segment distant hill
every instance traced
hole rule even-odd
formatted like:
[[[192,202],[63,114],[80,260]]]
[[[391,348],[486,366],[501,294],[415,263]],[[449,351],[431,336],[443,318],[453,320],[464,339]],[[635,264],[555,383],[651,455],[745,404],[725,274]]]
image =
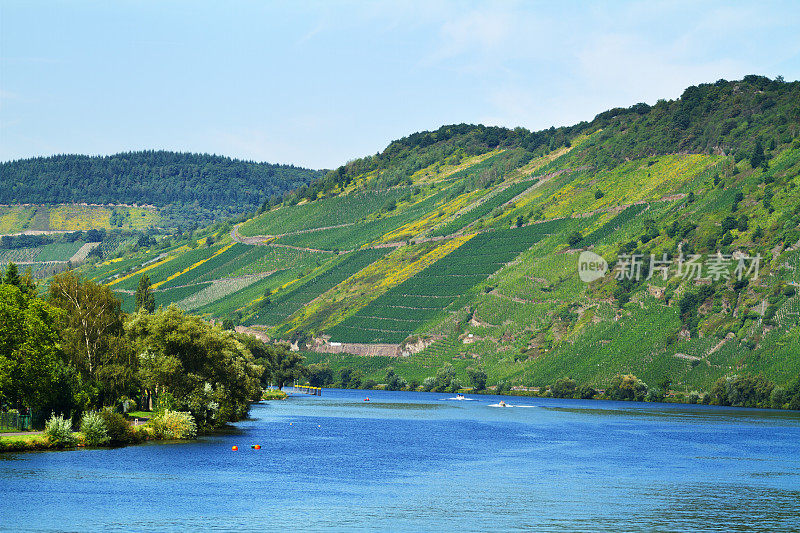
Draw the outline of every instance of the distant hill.
[[[85,270],[88,276],[108,284],[130,308],[139,277],[145,272],[154,283],[157,304],[173,304],[207,317],[224,318],[311,349],[308,359],[342,381],[350,368],[362,378],[388,384],[395,375],[415,384],[452,374],[465,386],[483,368],[492,386],[546,387],[569,375],[579,385],[607,388],[618,374],[633,373],[649,385],[656,400],[669,388],[689,398],[692,391],[729,390],[752,385],[769,392],[762,382],[735,382],[734,376],[756,375],[784,387],[800,375],[800,83],[756,76],[689,87],[679,99],[610,110],[574,126],[537,131],[459,124],[394,140],[382,153],[351,161],[266,207],[237,228],[215,226]]]
[[[204,154],[179,153],[166,151],[142,151],[103,156],[65,155],[32,158],[0,163],[0,204],[67,204],[82,203],[154,205],[161,210],[160,224],[168,226],[206,224],[216,219],[255,210],[272,196],[282,197],[285,193],[308,183],[321,176],[321,172],[293,166],[260,163]]]

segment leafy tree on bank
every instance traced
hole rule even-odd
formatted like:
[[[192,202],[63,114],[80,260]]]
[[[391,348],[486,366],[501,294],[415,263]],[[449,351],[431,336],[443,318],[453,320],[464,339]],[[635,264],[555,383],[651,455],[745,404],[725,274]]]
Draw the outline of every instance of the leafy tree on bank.
[[[646,384],[635,376],[631,374],[620,375],[618,374],[612,379],[611,383],[605,392],[606,397],[613,400],[643,401],[647,394],[648,388]]]
[[[242,334],[236,334],[236,338],[250,351],[256,364],[260,365],[262,372],[260,377],[263,387],[272,384],[276,385],[281,389],[288,382],[301,379],[306,376],[308,371],[304,365],[304,358],[295,352],[291,352],[288,345],[282,343],[276,344],[265,343],[253,336]]]
[[[123,317],[119,302],[108,287],[81,279],[69,271],[55,276],[49,288],[48,299],[50,304],[63,310],[65,321],[60,328],[63,349],[69,361],[79,372],[85,382],[97,384],[96,397],[86,400],[91,404],[97,403],[103,405],[120,396],[135,394],[137,386],[135,378],[136,365],[134,353],[124,338]],[[96,393],[87,388],[90,397]]]
[[[143,309],[149,313],[153,313],[156,307],[155,300],[150,280],[148,274],[142,274],[139,280],[138,286],[135,295],[135,312]]]
[[[203,322],[199,317],[186,315],[174,305],[153,314],[134,314],[125,324],[126,335],[138,354],[141,370],[139,377],[150,389],[168,397],[173,404],[168,408],[191,412],[200,428],[214,428],[244,417],[249,409],[249,402],[259,399],[261,393],[260,380],[265,369],[256,364],[250,351],[231,333]]]
[[[480,391],[486,389],[487,374],[484,368],[480,366],[477,367],[471,367],[467,369],[467,374],[471,384],[475,391]]]
[[[30,409],[43,412],[52,410],[67,411],[73,404],[71,392],[77,375],[68,363],[60,346],[59,334],[55,326],[63,320],[63,313],[40,299],[30,297],[14,285],[0,283],[0,406],[5,405],[18,409]]]
[[[308,365],[307,372],[307,378],[310,385],[317,387],[323,387],[330,386],[335,380],[333,371],[327,363],[316,363]]]
[[[557,380],[550,388],[551,393],[554,398],[574,398],[578,389],[575,381],[567,377]]]

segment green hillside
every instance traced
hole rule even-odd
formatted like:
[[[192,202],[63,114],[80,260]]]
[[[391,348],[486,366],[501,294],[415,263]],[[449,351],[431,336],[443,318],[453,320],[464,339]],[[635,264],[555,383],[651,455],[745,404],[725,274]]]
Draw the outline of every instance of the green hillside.
[[[233,228],[219,224],[86,269],[87,276],[110,285],[130,305],[141,274],[150,276],[159,305],[172,303],[205,317],[230,320],[309,349],[308,362],[327,364],[335,373],[346,368],[359,370],[365,379],[384,381],[389,367],[409,381],[421,382],[449,364],[463,384],[469,383],[470,370],[484,368],[490,384],[543,388],[568,375],[583,384],[605,389],[616,374],[631,373],[650,384],[668,383],[674,391],[710,390],[718,378],[755,373],[784,386],[800,373],[800,83],[751,76],[688,88],[679,99],[610,110],[574,126],[537,131],[460,124],[417,133],[391,143],[383,152],[350,162],[264,207],[260,214]],[[585,283],[579,275],[579,256],[588,250],[603,257],[610,268],[601,278]]]
[[[247,212],[253,212],[272,197],[279,198],[288,192],[306,184],[321,176],[322,172],[293,166],[253,162],[206,154],[179,153],[166,151],[142,151],[103,156],[65,155],[32,158],[0,163],[0,234],[28,230],[83,230],[118,227],[128,229],[157,225],[170,228],[205,225],[217,220]]]

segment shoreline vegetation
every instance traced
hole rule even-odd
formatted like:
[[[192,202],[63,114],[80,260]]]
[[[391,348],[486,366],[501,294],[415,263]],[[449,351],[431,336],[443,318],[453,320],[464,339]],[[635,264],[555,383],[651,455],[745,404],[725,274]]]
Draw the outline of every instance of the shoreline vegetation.
[[[85,448],[114,448],[151,442],[169,442],[194,440],[199,436],[196,425],[190,413],[165,410],[160,412],[136,411],[123,415],[107,410],[101,413],[93,412],[85,414],[79,431],[72,431],[71,420],[56,415],[49,419],[44,431],[16,432],[9,435],[0,434],[0,452],[16,452],[62,450]],[[281,390],[266,389],[260,401],[283,400],[289,395]],[[98,423],[97,418],[101,418],[104,422]]]
[[[302,357],[290,352],[288,345],[265,344],[258,339],[183,312],[176,307],[156,308],[147,279],[136,293],[137,313],[122,313],[119,300],[105,287],[69,272],[54,276],[44,295],[29,274],[20,275],[12,262],[0,279],[0,412],[28,420],[22,426],[45,430],[38,436],[18,435],[0,440],[0,450],[48,449],[80,446],[118,446],[151,440],[185,439],[223,428],[248,416],[250,404],[263,398],[265,389],[273,383],[279,388],[305,374]],[[124,412],[140,413],[153,412],[145,424],[132,426]],[[279,398],[282,393],[268,392],[267,398]]]
[[[519,388],[501,380],[495,385],[487,386],[487,371],[481,366],[467,368],[467,374],[470,386],[465,386],[457,376],[455,368],[450,363],[438,369],[435,376],[425,378],[421,383],[415,380],[409,381],[398,375],[392,367],[388,367],[383,384],[364,377],[361,371],[348,368],[339,369],[338,376],[330,366],[324,363],[308,364],[307,377],[310,386],[350,389],[485,394],[567,399],[598,399],[603,400],[698,404],[751,408],[800,410],[800,376],[784,387],[778,385],[759,375],[740,374],[719,378],[708,391],[676,391],[671,388],[672,382],[668,378],[654,385],[649,385],[635,375],[628,373],[615,375],[604,389],[597,389],[588,384],[582,384],[569,377],[564,377],[547,386]]]

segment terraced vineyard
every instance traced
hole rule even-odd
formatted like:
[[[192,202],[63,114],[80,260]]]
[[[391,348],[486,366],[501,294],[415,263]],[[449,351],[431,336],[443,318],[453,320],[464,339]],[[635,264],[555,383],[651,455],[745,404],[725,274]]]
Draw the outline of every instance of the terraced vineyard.
[[[343,250],[349,250],[363,246],[377,240],[383,235],[429,213],[445,203],[450,190],[449,188],[430,195],[424,199],[409,206],[396,215],[388,216],[350,226],[325,229],[318,231],[287,236],[280,238],[276,242],[295,246],[326,250],[338,249]]]
[[[759,373],[784,388],[800,374],[799,327],[800,253],[800,138],[791,117],[798,116],[800,83],[750,77],[744,80],[701,85],[679,99],[603,112],[590,122],[537,132],[457,124],[400,138],[378,154],[350,162],[296,192],[287,194],[282,205],[241,223],[242,236],[271,235],[255,245],[231,242],[228,224],[170,236],[171,248],[159,245],[87,269],[87,277],[110,284],[128,303],[143,272],[154,282],[157,304],[172,302],[210,319],[229,318],[277,339],[315,346],[329,342],[354,343],[357,354],[312,354],[308,361],[361,370],[372,379],[383,380],[389,365],[409,381],[432,377],[441,366],[451,363],[461,380],[470,366],[483,366],[492,383],[542,387],[568,375],[581,383],[605,388],[616,373],[632,372],[653,386],[669,377],[675,391],[710,390],[716,378]],[[587,284],[577,275],[580,252],[592,247],[612,265],[626,250],[648,255],[685,253],[761,256],[762,275],[756,280],[722,279],[699,283],[677,274],[665,283],[606,276]],[[375,348],[358,344],[406,342],[434,343],[410,357],[364,357]],[[12,213],[0,210],[0,224],[50,227],[49,212],[33,208]],[[37,258],[29,250],[2,251],[5,258]]]
[[[375,261],[387,253],[388,249],[365,249],[352,252],[345,257],[337,264],[325,271],[307,280],[302,280],[289,289],[278,295],[247,321],[251,324],[279,324],[304,305]]]
[[[364,192],[322,199],[314,202],[293,206],[279,207],[250,220],[240,228],[240,233],[245,236],[266,235],[279,235],[329,226],[355,223],[378,211],[391,200],[398,200],[412,190],[407,187],[396,187],[388,190]]]
[[[648,208],[648,204],[632,205],[626,208],[609,221],[585,237],[577,246],[582,247],[588,247],[597,244],[604,239],[612,235],[618,230],[628,223],[643,212]]]
[[[400,343],[425,322],[440,313],[458,298],[477,285],[543,237],[558,231],[561,220],[519,228],[493,231],[477,235],[455,250],[426,269],[380,296],[354,315],[329,330],[332,341],[362,343]]]
[[[67,243],[52,243],[44,246],[35,260],[41,262],[58,261],[67,261],[86,243],[78,241],[79,242]]]
[[[452,220],[431,233],[431,236],[444,236],[453,234],[475,221],[489,214],[496,208],[508,202],[531,187],[538,180],[526,180],[521,182],[512,184],[488,199]]]

